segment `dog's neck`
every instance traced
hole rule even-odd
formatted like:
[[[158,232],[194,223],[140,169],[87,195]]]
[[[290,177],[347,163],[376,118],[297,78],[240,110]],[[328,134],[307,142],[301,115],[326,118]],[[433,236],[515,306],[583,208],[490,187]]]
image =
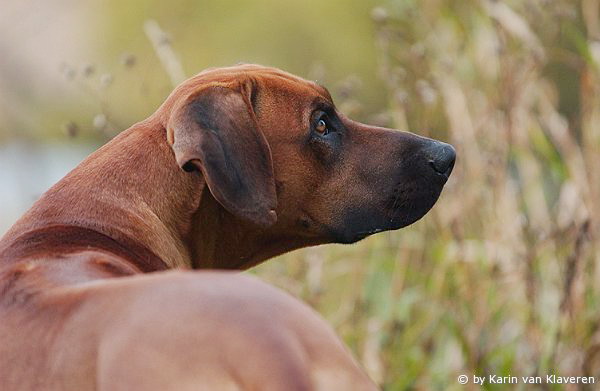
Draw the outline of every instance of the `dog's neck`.
[[[265,229],[239,219],[229,213],[219,204],[205,186],[199,206],[193,217],[192,229],[189,238],[190,249],[192,256],[192,267],[198,268],[246,269],[273,257],[292,250],[311,245],[320,244],[320,241],[312,241],[293,232],[290,228],[286,229],[286,221],[278,221],[275,226]]]
[[[80,227],[93,230],[119,241],[121,239],[134,240],[160,258],[170,267],[183,267],[192,266],[188,247],[184,242],[185,233],[190,230],[191,212],[199,200],[200,191],[186,173],[168,164],[169,159],[173,159],[171,150],[167,144],[164,130],[155,123],[145,121],[125,131],[90,156],[75,169],[43,195],[23,217],[9,230],[0,243],[0,249],[9,245],[23,234],[55,225]]]

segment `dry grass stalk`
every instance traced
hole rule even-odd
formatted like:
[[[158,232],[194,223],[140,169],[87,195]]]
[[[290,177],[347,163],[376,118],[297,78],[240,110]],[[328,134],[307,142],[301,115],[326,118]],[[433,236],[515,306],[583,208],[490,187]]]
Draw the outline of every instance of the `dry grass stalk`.
[[[171,81],[172,86],[175,87],[185,80],[186,77],[180,61],[173,48],[168,36],[161,28],[155,20],[149,19],[144,24],[144,30],[163,66]]]

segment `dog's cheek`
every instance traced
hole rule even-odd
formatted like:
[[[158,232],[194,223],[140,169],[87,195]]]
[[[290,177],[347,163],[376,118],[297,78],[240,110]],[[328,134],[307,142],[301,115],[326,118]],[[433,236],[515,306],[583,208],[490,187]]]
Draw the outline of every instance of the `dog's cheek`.
[[[307,142],[314,155],[319,162],[321,164],[326,168],[330,168],[338,161],[341,154],[341,149],[339,137],[333,136],[329,139],[322,139],[318,137],[313,137]]]

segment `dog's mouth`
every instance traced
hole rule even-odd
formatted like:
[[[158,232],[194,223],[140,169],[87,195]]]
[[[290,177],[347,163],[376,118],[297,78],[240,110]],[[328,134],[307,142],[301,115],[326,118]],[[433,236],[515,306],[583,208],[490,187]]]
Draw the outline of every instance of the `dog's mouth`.
[[[354,210],[348,212],[340,229],[328,229],[336,243],[348,244],[357,242],[371,235],[387,231],[398,230],[414,223],[426,215],[438,200],[448,176],[441,175],[435,178],[435,182],[426,187],[397,186],[392,193],[384,203],[384,207],[379,209],[373,208],[364,209],[360,211]]]
[[[391,229],[379,228],[375,228],[377,229],[366,230],[368,231],[362,231],[355,233],[354,237],[351,237],[342,242],[338,243],[349,244],[354,243],[366,238],[366,237],[379,233],[384,232]]]
[[[435,142],[424,151],[418,150],[402,160],[389,172],[378,167],[371,168],[364,176],[358,192],[352,192],[338,199],[335,214],[326,221],[319,224],[320,232],[326,236],[328,242],[347,244],[354,243],[374,234],[403,228],[414,223],[427,214],[437,201],[454,167],[455,154],[452,147]],[[379,193],[368,186],[377,182]],[[425,159],[423,154],[430,154],[433,158]],[[365,192],[370,195],[368,199],[362,196]],[[363,171],[368,170],[369,166],[364,166]]]

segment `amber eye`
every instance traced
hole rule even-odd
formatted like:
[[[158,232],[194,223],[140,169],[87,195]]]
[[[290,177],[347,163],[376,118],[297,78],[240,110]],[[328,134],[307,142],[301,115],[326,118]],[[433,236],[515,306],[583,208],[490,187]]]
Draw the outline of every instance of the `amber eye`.
[[[327,124],[325,120],[324,119],[320,119],[317,123],[315,127],[315,129],[318,133],[322,134],[326,134],[328,131]]]

